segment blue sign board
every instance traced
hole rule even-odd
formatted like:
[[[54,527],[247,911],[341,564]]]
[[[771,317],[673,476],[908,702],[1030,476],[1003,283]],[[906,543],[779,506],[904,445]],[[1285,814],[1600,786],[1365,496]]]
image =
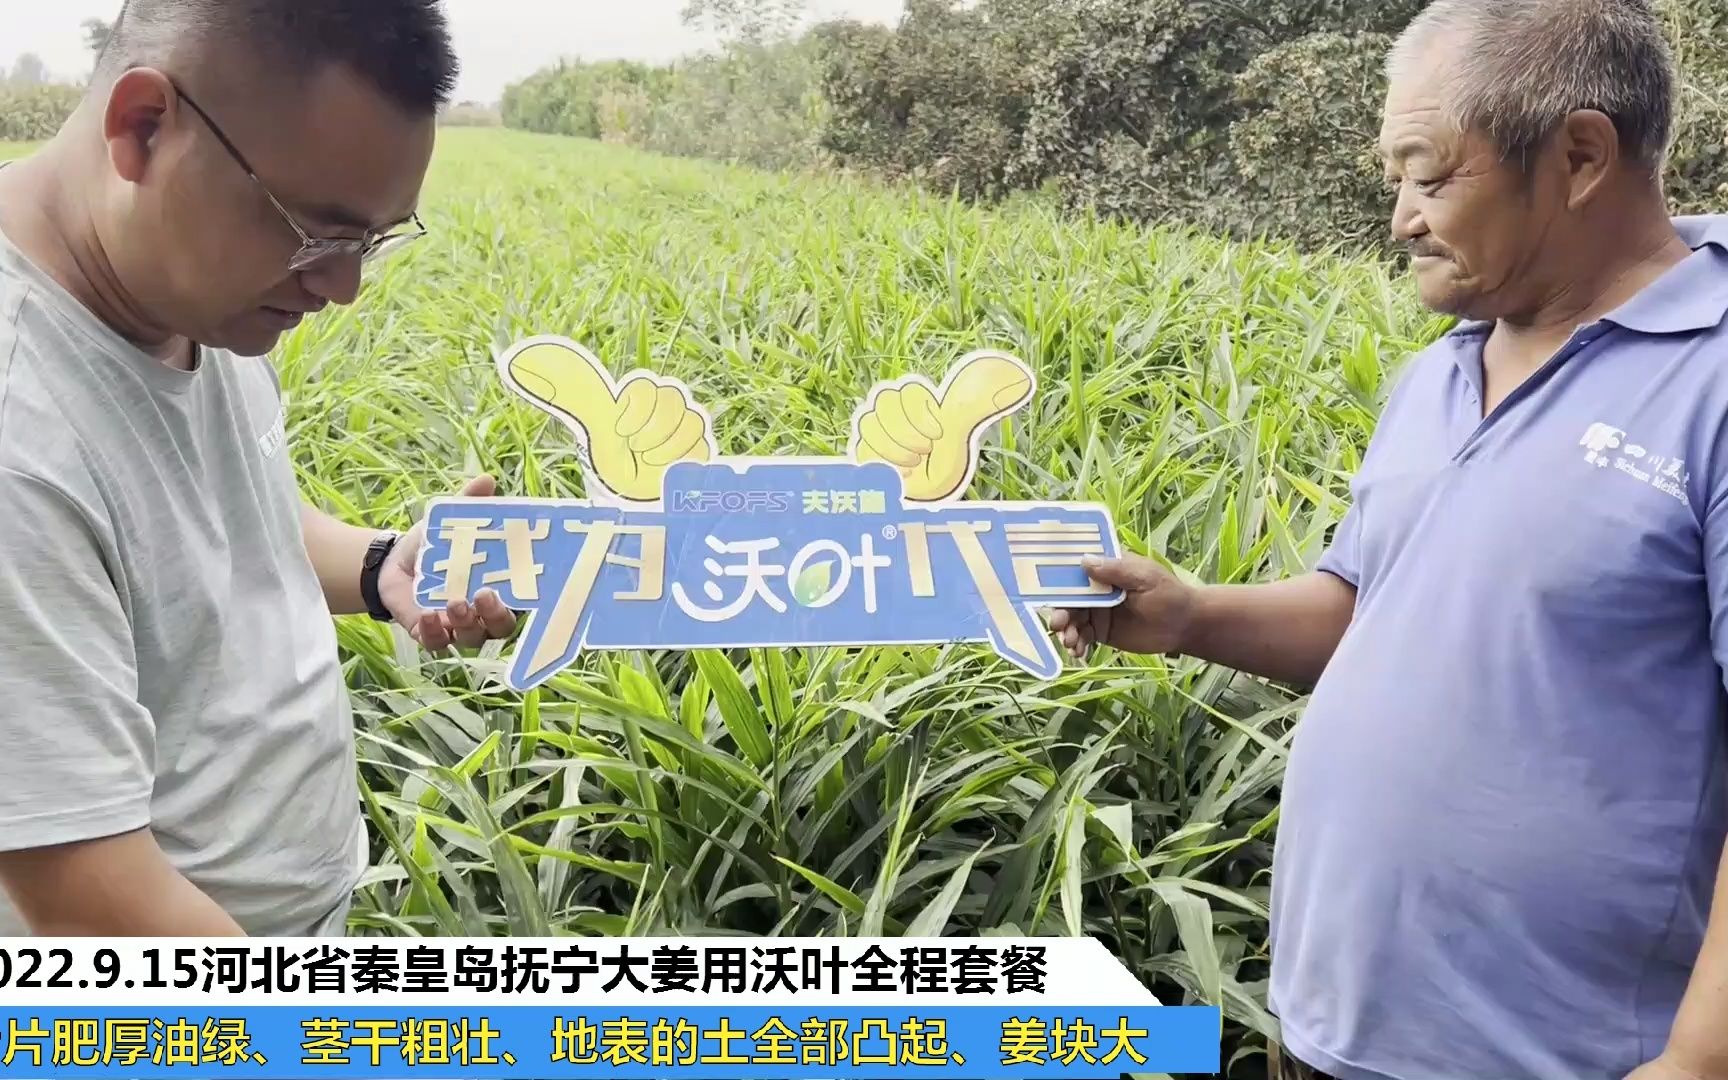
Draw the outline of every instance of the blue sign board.
[[[1121,591],[1091,581],[1079,565],[1085,555],[1117,556],[1119,550],[1110,513],[1096,504],[965,501],[983,429],[1031,399],[1031,371],[1002,354],[972,354],[937,388],[915,378],[877,387],[857,412],[849,457],[716,459],[708,420],[681,384],[642,372],[615,385],[597,360],[567,341],[534,338],[500,360],[505,379],[517,392],[566,423],[584,441],[591,498],[580,500],[496,498],[442,500],[430,509],[418,583],[418,602],[432,608],[490,587],[527,618],[507,679],[517,690],[538,686],[588,650],[982,643],[1032,675],[1049,679],[1063,663],[1037,609],[1119,604]]]

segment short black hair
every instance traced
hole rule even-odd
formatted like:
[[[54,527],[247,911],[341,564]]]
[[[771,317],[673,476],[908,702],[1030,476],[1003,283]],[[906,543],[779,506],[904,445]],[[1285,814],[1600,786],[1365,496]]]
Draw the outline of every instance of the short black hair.
[[[213,47],[238,46],[290,72],[311,72],[331,63],[344,65],[372,83],[385,96],[410,113],[434,113],[448,103],[460,69],[439,0],[126,0],[96,67],[96,82],[111,80],[130,68],[160,64],[171,49],[191,39],[209,42]]]

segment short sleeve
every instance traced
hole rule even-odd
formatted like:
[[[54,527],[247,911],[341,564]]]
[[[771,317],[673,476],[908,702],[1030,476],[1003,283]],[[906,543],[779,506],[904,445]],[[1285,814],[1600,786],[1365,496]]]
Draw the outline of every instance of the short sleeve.
[[[15,850],[94,839],[130,831],[149,825],[154,763],[154,723],[137,698],[138,679],[129,623],[88,519],[60,489],[37,477],[0,466],[0,501],[8,510],[0,534],[0,714],[0,850]]]
[[[1709,609],[1711,650],[1728,683],[1728,495],[1715,498],[1703,517],[1703,547],[1705,584]]]
[[[1401,403],[1412,393],[1412,385],[1436,365],[1423,363],[1435,354],[1423,353],[1398,373],[1384,406],[1375,420],[1374,428],[1350,483],[1350,505],[1334,530],[1330,542],[1315,565],[1317,571],[1331,574],[1358,589],[1362,586],[1362,558],[1361,545],[1363,526],[1360,495],[1362,473],[1376,461],[1389,431],[1395,427]]]
[[[1332,541],[1321,554],[1315,569],[1346,581],[1358,589],[1362,584],[1362,515],[1353,500],[1349,509],[1344,512],[1344,518],[1332,532]]]

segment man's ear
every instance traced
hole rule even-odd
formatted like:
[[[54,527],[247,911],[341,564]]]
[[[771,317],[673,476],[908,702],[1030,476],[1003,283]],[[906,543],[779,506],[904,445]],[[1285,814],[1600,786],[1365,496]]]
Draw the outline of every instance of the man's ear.
[[[171,83],[159,72],[144,67],[124,72],[110,87],[103,116],[103,133],[113,167],[122,179],[134,183],[141,181],[159,144],[157,138],[168,116],[180,114],[180,103]]]
[[[1604,182],[1620,161],[1619,135],[1611,119],[1604,113],[1594,110],[1577,110],[1568,115],[1557,132],[1560,149],[1565,154],[1568,182],[1568,209],[1578,211],[1596,197]]]

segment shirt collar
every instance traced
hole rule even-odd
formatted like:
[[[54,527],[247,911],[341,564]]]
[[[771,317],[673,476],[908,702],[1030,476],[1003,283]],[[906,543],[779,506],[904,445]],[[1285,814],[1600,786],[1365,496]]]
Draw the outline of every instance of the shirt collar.
[[[1700,215],[1675,218],[1674,225],[1693,253],[1604,319],[1627,329],[1651,335],[1687,333],[1718,327],[1728,315],[1728,215]]]

